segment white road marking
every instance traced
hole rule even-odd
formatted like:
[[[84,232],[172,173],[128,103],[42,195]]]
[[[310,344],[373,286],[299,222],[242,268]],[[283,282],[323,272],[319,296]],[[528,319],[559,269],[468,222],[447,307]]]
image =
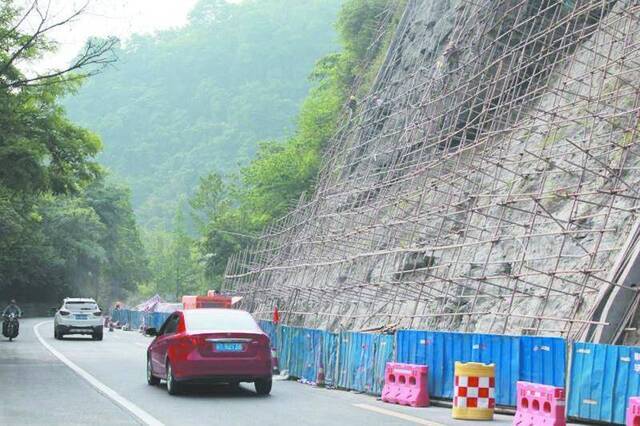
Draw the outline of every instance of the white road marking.
[[[367,410],[397,418],[401,419],[418,424],[428,426],[446,426],[443,424],[426,420],[425,419],[394,411],[371,405],[365,404],[353,404],[355,407]]]
[[[149,348],[148,347],[148,345],[141,343],[135,342],[136,345],[141,347],[145,349]]]
[[[164,424],[145,411],[110,388],[73,362],[46,342],[39,333],[39,327],[47,323],[51,323],[51,321],[45,321],[35,325],[33,329],[37,338],[44,347],[57,358],[73,371],[90,384],[99,392],[129,412],[145,425],[154,426],[164,426]]]

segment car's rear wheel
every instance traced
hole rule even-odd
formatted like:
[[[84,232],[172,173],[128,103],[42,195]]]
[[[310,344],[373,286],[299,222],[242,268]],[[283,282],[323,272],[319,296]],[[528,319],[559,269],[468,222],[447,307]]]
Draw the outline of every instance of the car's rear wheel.
[[[267,395],[271,392],[272,386],[272,380],[258,379],[260,380],[256,380],[254,384],[255,386],[256,391],[258,395]]]
[[[153,375],[152,366],[150,357],[148,357],[147,362],[147,381],[149,385],[154,386],[158,385],[160,383],[160,379],[157,377]]]
[[[170,395],[176,395],[180,393],[180,384],[176,381],[173,373],[173,369],[171,363],[167,360],[166,372],[167,370],[167,376],[166,380],[167,384],[167,390]]]
[[[95,330],[92,336],[94,340],[102,341],[103,339],[103,330],[104,329],[100,328],[96,331]]]
[[[54,330],[54,337],[59,340],[63,340],[62,339],[64,335],[58,326]]]

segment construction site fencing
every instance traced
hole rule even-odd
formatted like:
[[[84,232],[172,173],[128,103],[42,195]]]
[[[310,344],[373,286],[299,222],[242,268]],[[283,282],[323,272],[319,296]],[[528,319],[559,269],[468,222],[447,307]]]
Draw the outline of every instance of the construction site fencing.
[[[117,322],[122,325],[126,325],[133,329],[138,329],[142,327],[147,328],[153,327],[154,328],[159,329],[170,314],[161,312],[145,312],[120,309],[120,310],[111,310],[111,317],[112,321]]]
[[[449,399],[453,397],[454,362],[471,362],[494,363],[496,367],[496,403],[505,406],[516,406],[517,399],[515,383],[520,380],[563,387],[565,382],[566,360],[566,347],[564,339],[549,337],[513,336],[407,330],[401,330],[396,333],[397,362],[429,365],[428,383],[430,396]]]
[[[400,330],[394,335],[344,331],[338,333],[316,329],[279,325],[263,320],[258,324],[270,338],[279,358],[280,369],[305,382],[318,382],[320,378],[325,385],[379,395],[383,388],[385,366],[388,361],[429,365],[428,385],[430,397],[452,399],[453,393],[454,365],[455,361],[491,363],[496,364],[496,403],[502,406],[516,406],[516,384],[518,380],[568,388],[567,416],[574,419],[623,424],[629,397],[640,395],[640,347],[620,346],[586,343],[572,343],[569,363],[566,340],[557,337],[515,336],[412,330]],[[148,313],[126,310],[115,310],[111,312],[111,319],[136,330],[144,326],[160,328],[169,313]]]
[[[338,379],[338,387],[353,390],[379,395],[384,384],[385,363],[393,361],[394,336],[390,335],[350,332],[341,332],[340,341],[338,365],[339,374]]]
[[[568,416],[573,418],[620,424],[625,424],[625,414],[629,397],[640,395],[640,347],[618,346],[584,343],[573,343],[572,348],[572,355],[567,412]]]

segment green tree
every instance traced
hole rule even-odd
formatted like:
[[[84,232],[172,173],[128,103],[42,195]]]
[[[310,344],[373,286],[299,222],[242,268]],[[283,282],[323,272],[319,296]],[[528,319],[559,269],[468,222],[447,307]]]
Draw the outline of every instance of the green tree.
[[[124,290],[136,288],[146,268],[127,191],[106,185],[103,180],[104,173],[94,159],[102,146],[98,137],[68,120],[58,100],[78,87],[80,82],[111,60],[104,56],[114,44],[112,40],[90,41],[69,67],[42,74],[23,74],[21,65],[50,53],[55,47],[46,37],[50,30],[63,26],[82,11],[57,21],[51,21],[49,15],[39,10],[37,1],[26,8],[18,8],[12,0],[5,0],[0,6],[0,134],[0,298],[17,297],[24,301],[49,302],[66,295],[79,294],[108,298],[121,296]],[[35,22],[35,31],[24,33],[20,22]]]

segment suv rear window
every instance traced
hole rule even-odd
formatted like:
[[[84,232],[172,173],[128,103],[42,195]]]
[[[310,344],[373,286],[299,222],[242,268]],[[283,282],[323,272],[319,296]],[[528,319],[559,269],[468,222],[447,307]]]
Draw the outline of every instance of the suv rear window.
[[[188,331],[236,331],[255,332],[259,333],[262,331],[253,318],[248,312],[229,309],[217,309],[213,310],[207,309],[195,309],[184,311],[185,324]]]
[[[65,303],[65,308],[69,310],[80,311],[84,310],[89,311],[93,311],[98,309],[97,304],[93,302],[76,302],[70,301]]]

